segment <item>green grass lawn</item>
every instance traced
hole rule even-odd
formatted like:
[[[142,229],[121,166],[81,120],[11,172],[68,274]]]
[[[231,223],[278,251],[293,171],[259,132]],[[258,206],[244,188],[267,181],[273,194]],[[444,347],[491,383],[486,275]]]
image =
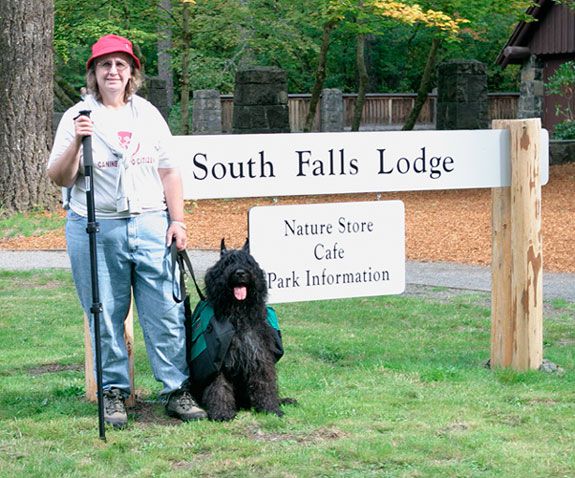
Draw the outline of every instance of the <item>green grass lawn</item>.
[[[137,407],[130,410],[130,426],[125,430],[107,430],[107,442],[98,439],[97,406],[84,400],[83,343],[82,315],[68,271],[39,271],[31,272],[0,272],[0,476],[4,477],[137,477],[499,477],[575,477],[575,329],[574,324],[575,304],[560,300],[545,306],[545,358],[561,366],[564,373],[492,371],[483,366],[489,357],[490,337],[489,295],[482,294],[436,294],[430,289],[426,295],[383,297],[276,305],[287,353],[278,364],[281,395],[297,398],[298,406],[286,406],[284,418],[244,411],[230,423],[201,422],[182,424],[165,417],[156,397],[160,387],[151,376],[141,336],[136,326],[136,387],[141,398]]]
[[[9,239],[17,237],[27,237],[41,235],[49,231],[60,228],[65,225],[65,218],[60,214],[56,212],[50,212],[38,211],[26,213],[5,214],[0,207],[0,239]]]

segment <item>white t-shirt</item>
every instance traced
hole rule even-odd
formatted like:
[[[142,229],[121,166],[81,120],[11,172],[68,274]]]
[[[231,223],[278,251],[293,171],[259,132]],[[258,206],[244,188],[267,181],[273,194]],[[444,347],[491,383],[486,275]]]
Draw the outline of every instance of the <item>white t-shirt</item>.
[[[172,168],[177,167],[170,152],[172,138],[168,125],[157,109],[145,99],[134,95],[124,107],[117,109],[107,108],[90,96],[85,100],[75,105],[65,112],[58,126],[53,147],[48,162],[48,166],[58,158],[75,138],[74,120],[81,110],[90,110],[95,132],[92,136],[94,199],[96,214],[102,218],[123,218],[143,212],[162,210],[166,209],[163,187],[157,168]],[[78,214],[87,217],[86,194],[86,180],[84,174],[83,152],[81,147],[80,152],[80,168],[78,176],[71,190],[69,207]],[[118,195],[122,196],[125,188],[118,186],[120,173],[124,175],[120,183],[127,184],[132,205],[137,203],[137,207],[121,207]]]

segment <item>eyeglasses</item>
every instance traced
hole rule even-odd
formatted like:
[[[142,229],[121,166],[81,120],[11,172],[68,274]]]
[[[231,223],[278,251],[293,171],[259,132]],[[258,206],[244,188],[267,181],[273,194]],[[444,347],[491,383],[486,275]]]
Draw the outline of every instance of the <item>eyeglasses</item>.
[[[116,69],[116,71],[121,72],[125,71],[130,65],[126,62],[122,60],[106,60],[96,64],[97,68],[99,68],[106,71],[110,71],[111,70],[114,65]]]

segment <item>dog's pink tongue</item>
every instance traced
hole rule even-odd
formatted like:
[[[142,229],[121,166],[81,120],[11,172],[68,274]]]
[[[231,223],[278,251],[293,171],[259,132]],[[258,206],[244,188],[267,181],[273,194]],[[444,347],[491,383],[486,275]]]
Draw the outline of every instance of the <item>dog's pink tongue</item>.
[[[246,299],[247,295],[247,288],[244,286],[236,286],[238,287],[234,287],[234,295],[236,299],[241,301]]]

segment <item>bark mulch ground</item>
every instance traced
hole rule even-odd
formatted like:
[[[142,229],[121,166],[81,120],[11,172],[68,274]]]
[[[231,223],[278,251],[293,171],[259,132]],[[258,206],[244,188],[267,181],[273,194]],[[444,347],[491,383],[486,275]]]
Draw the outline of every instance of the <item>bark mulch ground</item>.
[[[240,247],[247,236],[247,212],[251,206],[261,205],[383,200],[400,199],[405,203],[406,225],[406,255],[409,260],[426,261],[448,261],[470,264],[489,265],[491,258],[491,191],[484,189],[432,191],[398,193],[329,195],[319,196],[190,201],[186,203],[189,248],[208,249],[218,249],[221,239],[225,237],[227,246]],[[556,272],[575,272],[575,255],[573,251],[575,224],[575,163],[550,167],[550,181],[542,189],[542,225],[544,270]],[[65,249],[64,231],[60,229],[41,236],[0,240],[0,249],[32,250],[37,249]]]

